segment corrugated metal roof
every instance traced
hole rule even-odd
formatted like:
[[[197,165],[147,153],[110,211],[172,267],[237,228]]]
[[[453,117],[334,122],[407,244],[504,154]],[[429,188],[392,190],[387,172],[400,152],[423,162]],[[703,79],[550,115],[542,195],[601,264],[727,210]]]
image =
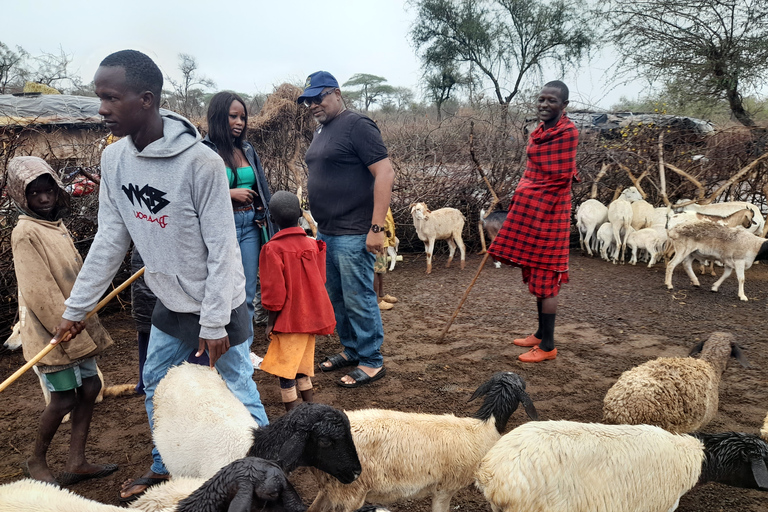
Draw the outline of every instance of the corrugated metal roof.
[[[66,95],[42,95],[26,96],[0,95],[0,126],[54,125],[65,124],[102,124],[102,118],[98,113],[100,98]]]

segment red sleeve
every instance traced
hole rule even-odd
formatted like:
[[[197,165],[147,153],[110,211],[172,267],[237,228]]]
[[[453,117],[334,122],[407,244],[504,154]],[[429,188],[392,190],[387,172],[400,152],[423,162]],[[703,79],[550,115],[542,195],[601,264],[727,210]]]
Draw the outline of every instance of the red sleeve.
[[[326,281],[326,245],[324,241],[317,241],[319,255],[317,259],[317,264],[320,275],[324,284]]]
[[[284,274],[284,264],[280,255],[276,251],[272,250],[269,244],[265,244],[261,249],[259,261],[259,272],[263,307],[270,311],[280,311],[284,307],[287,296],[286,284]]]

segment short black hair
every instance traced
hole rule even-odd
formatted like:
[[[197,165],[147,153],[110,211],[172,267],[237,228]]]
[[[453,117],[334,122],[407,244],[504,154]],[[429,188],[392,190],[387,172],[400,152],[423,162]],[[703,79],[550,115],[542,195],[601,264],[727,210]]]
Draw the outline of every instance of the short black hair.
[[[292,227],[298,226],[298,219],[302,216],[302,212],[298,197],[294,194],[287,191],[278,191],[273,194],[269,203],[269,209],[274,223],[278,225],[281,229]]]
[[[105,67],[123,67],[125,71],[126,83],[134,92],[141,93],[148,90],[154,94],[159,104],[163,83],[163,75],[159,68],[152,59],[143,53],[135,50],[123,50],[111,54],[101,61],[100,66]]]
[[[557,88],[560,92],[562,102],[563,101],[569,101],[569,90],[566,84],[559,80],[549,81],[551,82],[546,83],[544,87]]]

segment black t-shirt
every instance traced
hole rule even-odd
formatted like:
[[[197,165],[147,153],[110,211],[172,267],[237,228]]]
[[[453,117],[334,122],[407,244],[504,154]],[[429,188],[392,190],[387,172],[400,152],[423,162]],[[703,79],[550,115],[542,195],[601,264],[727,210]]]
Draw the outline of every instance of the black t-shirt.
[[[308,197],[312,214],[317,222],[319,233],[330,235],[366,234],[370,229],[373,210],[373,195],[374,177],[367,167],[388,157],[379,129],[371,119],[358,113],[346,110],[315,131],[314,137],[305,157],[308,168]]]

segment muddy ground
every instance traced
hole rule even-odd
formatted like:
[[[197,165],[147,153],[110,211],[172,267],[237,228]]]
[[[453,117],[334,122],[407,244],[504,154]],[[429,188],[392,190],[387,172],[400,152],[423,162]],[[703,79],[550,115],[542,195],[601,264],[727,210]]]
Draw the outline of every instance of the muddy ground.
[[[675,275],[676,290],[668,291],[663,285],[664,268],[609,264],[571,252],[571,283],[563,288],[556,332],[558,359],[534,365],[517,362],[516,356],[524,350],[511,344],[513,338],[529,334],[535,326],[535,303],[521,282],[519,269],[485,267],[462,310],[443,342],[437,339],[479,266],[481,256],[469,255],[466,270],[443,268],[446,255],[438,255],[433,274],[425,275],[425,256],[409,253],[385,279],[385,291],[401,299],[391,311],[382,312],[385,332],[384,354],[388,377],[361,389],[343,389],[333,384],[339,373],[318,374],[315,379],[317,400],[343,409],[373,407],[470,416],[479,405],[467,401],[474,389],[496,371],[511,370],[523,376],[542,419],[564,419],[588,422],[600,421],[603,396],[623,371],[657,356],[685,356],[691,346],[717,329],[734,332],[753,367],[745,370],[733,360],[723,374],[719,414],[706,430],[712,432],[732,430],[757,433],[768,410],[768,358],[764,325],[768,309],[768,265],[757,265],[747,271],[746,292],[750,302],[744,304],[737,299],[735,278],[728,279],[717,294],[707,290],[715,278],[703,276],[701,289],[693,288],[680,268]],[[72,485],[71,490],[93,499],[115,505],[120,481],[141,475],[148,467],[151,444],[142,398],[135,395],[107,399],[96,407],[88,449],[91,461],[118,463],[121,469],[108,478]],[[22,478],[20,464],[31,451],[43,399],[35,374],[29,372],[0,395],[0,484]],[[138,374],[134,326],[127,312],[118,312],[102,318],[117,344],[98,361],[109,384],[133,382]],[[768,494],[709,484],[688,493],[681,501],[679,511],[768,511]],[[272,419],[284,413],[275,379],[257,370],[255,376],[268,414]],[[475,489],[465,489],[451,501],[454,510],[491,511]],[[64,424],[54,440],[48,461],[59,470],[65,461],[70,427]],[[311,475],[301,468],[291,477],[308,505],[317,491]],[[4,379],[24,363],[20,353],[0,356],[0,378]],[[430,511],[428,499],[394,504],[393,511]],[[331,337],[319,337],[317,355],[335,353],[339,344]],[[528,420],[521,408],[510,419],[508,430]],[[253,351],[263,355],[266,349],[263,333],[257,332]]]

